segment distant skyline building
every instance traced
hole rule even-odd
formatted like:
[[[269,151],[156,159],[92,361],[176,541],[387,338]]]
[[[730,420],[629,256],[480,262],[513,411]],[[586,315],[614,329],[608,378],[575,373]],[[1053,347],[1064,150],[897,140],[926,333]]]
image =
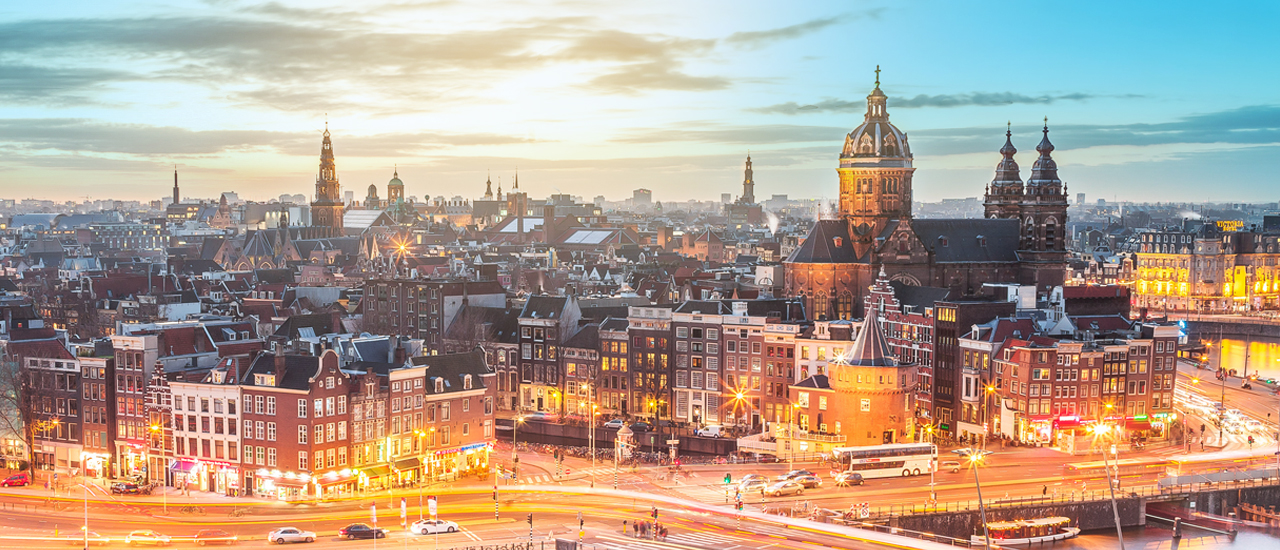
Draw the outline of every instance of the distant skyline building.
[[[316,183],[316,192],[315,199],[311,204],[311,209],[313,225],[331,228],[336,234],[342,231],[345,205],[340,197],[340,186],[336,171],[336,165],[331,140],[331,136],[326,124],[323,136],[318,177]]]
[[[641,188],[633,191],[633,203],[637,205],[649,205],[653,203],[652,190]]]

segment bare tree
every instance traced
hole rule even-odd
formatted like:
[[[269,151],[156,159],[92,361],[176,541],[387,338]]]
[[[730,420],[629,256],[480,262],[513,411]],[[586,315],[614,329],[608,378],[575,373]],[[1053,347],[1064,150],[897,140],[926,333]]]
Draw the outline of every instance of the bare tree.
[[[0,363],[0,432],[13,435],[22,440],[26,448],[26,468],[34,480],[34,453],[36,436],[56,428],[59,422],[57,418],[41,418],[40,409],[46,396],[51,395],[39,374],[22,365],[18,359],[6,355]]]

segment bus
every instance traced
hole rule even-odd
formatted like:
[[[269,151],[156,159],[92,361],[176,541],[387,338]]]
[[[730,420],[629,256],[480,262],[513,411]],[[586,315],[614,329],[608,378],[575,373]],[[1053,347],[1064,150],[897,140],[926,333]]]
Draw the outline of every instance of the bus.
[[[907,477],[930,473],[936,468],[938,456],[937,446],[931,443],[902,443],[855,447],[837,447],[832,449],[833,459],[841,465],[841,470],[859,473],[864,479],[888,477]]]

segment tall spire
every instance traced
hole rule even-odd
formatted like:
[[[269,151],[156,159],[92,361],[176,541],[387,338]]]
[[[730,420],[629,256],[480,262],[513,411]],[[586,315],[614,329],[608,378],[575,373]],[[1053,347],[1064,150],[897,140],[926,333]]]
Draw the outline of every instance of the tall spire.
[[[174,176],[173,197],[173,204],[176,205],[180,203],[180,194],[178,182],[178,172],[175,164]]]
[[[491,174],[487,174],[486,185],[486,189],[484,195],[484,199],[492,199],[493,197],[492,185],[491,178]]]
[[[865,121],[880,120],[887,120],[888,116],[886,110],[887,98],[880,88],[880,68],[878,64],[875,71],[876,75],[875,86],[873,90],[867,97],[868,108],[865,117]]]
[[[1028,187],[1060,187],[1062,183],[1058,176],[1056,162],[1052,159],[1051,154],[1055,149],[1048,137],[1047,118],[1046,116],[1043,131],[1043,138],[1036,148],[1040,155],[1033,166],[1033,171],[1028,181]],[[1057,194],[1051,192],[1047,194]]]
[[[1013,157],[1018,151],[1011,141],[1011,122],[1007,123],[1006,142],[999,150],[1003,158],[997,166],[995,177],[991,183],[991,188],[994,193],[1010,192],[1021,193],[1022,182],[1020,176],[1020,169]]]
[[[515,171],[514,179],[513,190],[517,190],[519,189],[518,178],[518,167]]]
[[[753,173],[751,156],[748,154],[745,164],[743,190],[743,194],[741,198],[742,203],[747,204],[755,204]]]

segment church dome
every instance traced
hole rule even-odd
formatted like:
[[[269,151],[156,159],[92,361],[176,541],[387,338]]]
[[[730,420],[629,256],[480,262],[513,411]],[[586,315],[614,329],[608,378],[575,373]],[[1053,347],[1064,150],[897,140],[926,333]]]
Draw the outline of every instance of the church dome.
[[[398,170],[393,173],[393,177],[388,183],[388,187],[403,187],[404,185],[402,181],[398,177]]]
[[[372,197],[376,198],[378,195],[376,185],[370,183],[368,190],[367,197]]]
[[[847,135],[844,147],[841,154],[841,159],[876,159],[880,158],[903,159],[911,159],[911,155],[906,134],[890,123],[886,108],[887,96],[880,90],[877,69],[876,87],[867,98],[867,111],[864,118],[864,122]]]

